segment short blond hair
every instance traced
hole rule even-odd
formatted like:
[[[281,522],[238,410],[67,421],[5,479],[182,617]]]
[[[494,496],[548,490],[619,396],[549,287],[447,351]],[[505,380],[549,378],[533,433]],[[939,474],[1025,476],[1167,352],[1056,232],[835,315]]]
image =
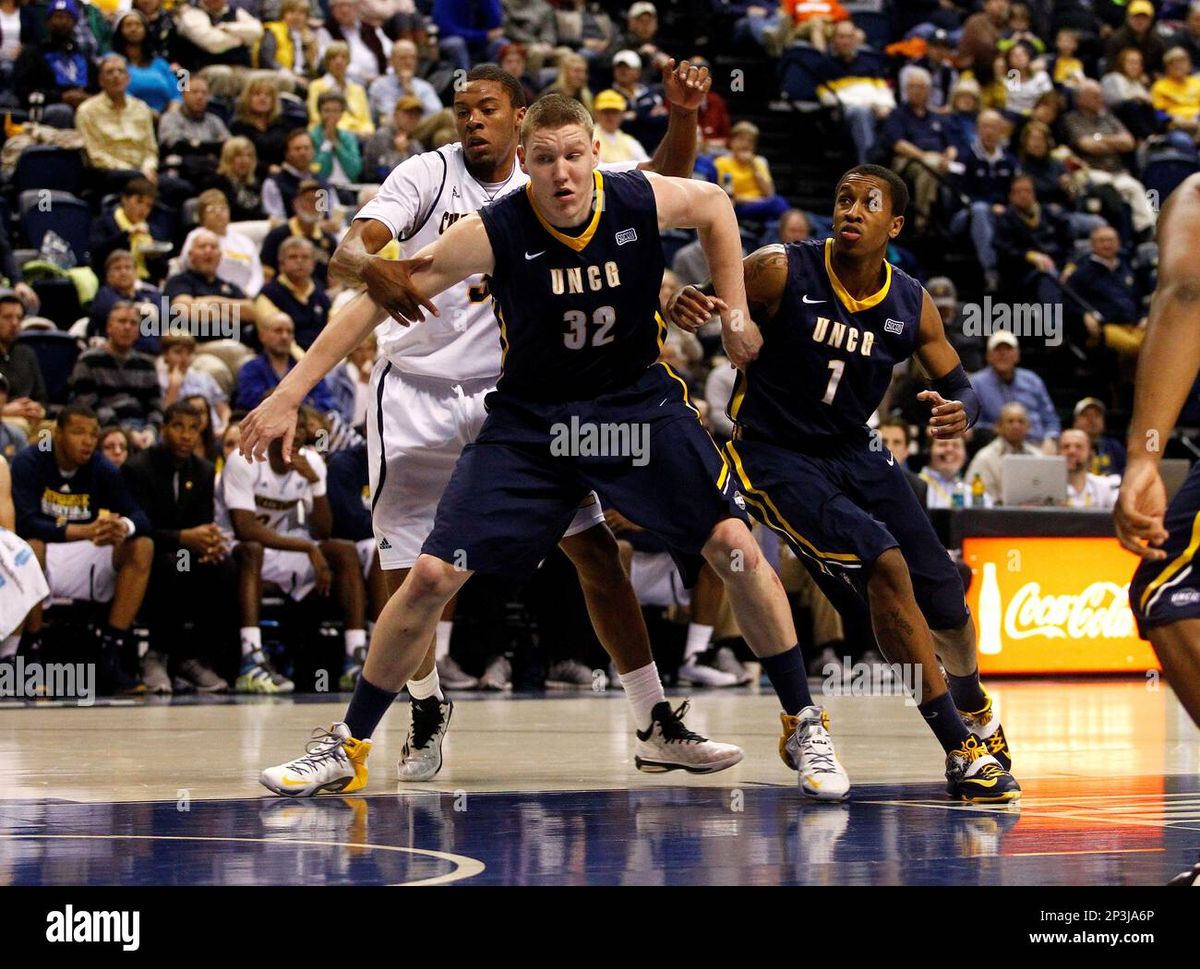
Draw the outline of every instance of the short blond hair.
[[[202,192],[197,198],[197,220],[202,226],[207,209],[216,206],[222,206],[229,207],[229,201],[221,190],[213,188]]]
[[[351,55],[348,43],[344,41],[334,41],[328,46],[321,59],[321,70],[325,72],[329,71],[328,63],[334,56],[343,55],[349,60]]]
[[[527,111],[522,123],[520,139],[523,146],[534,130],[543,128],[556,129],[570,125],[579,125],[584,129],[590,142],[593,136],[593,120],[587,108],[577,100],[560,94],[555,93],[545,95],[534,102]]]
[[[310,8],[308,0],[282,0],[280,7],[280,19],[286,14],[293,11],[302,11],[307,14]]]

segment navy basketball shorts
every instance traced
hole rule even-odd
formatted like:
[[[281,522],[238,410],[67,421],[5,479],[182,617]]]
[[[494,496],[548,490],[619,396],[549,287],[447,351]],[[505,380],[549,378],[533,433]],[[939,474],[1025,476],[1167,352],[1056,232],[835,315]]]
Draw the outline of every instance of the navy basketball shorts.
[[[585,495],[595,489],[604,504],[665,541],[688,584],[692,584],[703,560],[698,555],[718,523],[727,518],[747,519],[735,502],[734,484],[725,459],[701,424],[682,381],[664,365],[655,364],[634,386],[589,400],[549,404],[513,399],[497,392],[487,398],[489,413],[476,441],[465,448],[438,506],[434,528],[421,551],[470,571],[521,578],[532,573],[558,541]]]
[[[838,609],[844,613],[849,603],[845,595],[829,595],[829,590],[852,586],[860,603],[866,601],[866,588],[872,565],[885,551],[898,547],[907,563],[917,603],[932,630],[959,629],[969,619],[962,580],[904,474],[888,450],[873,451],[866,442],[833,442],[823,454],[803,453],[756,439],[731,441],[725,448],[750,511],[785,539],[813,574],[826,579],[818,582]]]
[[[1142,560],[1135,571],[1130,587],[1130,602],[1140,635],[1145,639],[1150,629],[1182,620],[1200,618],[1200,578],[1194,562],[1200,543],[1200,462],[1192,467],[1182,487],[1170,504],[1164,517],[1164,526],[1170,535],[1162,547],[1167,557],[1159,561]]]

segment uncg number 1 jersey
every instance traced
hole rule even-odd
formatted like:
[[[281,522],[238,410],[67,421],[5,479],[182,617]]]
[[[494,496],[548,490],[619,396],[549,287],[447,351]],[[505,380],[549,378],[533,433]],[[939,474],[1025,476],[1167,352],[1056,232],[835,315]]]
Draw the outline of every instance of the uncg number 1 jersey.
[[[894,365],[912,355],[918,344],[923,292],[920,282],[885,261],[885,278],[879,291],[859,301],[850,296],[835,275],[831,262],[833,239],[786,244],[788,280],[777,314],[762,325],[764,343],[759,356],[744,373],[739,371],[727,413],[737,426],[735,435],[801,448],[817,446],[834,438],[868,438],[867,421],[881,402],[891,380]]]
[[[495,268],[488,281],[500,327],[503,358],[498,393],[535,402],[561,402],[588,399],[633,385],[658,358],[666,327],[657,308],[664,263],[652,185],[640,172],[593,172],[596,200],[591,218],[576,237],[554,228],[536,209],[529,186],[479,210],[495,255]]]

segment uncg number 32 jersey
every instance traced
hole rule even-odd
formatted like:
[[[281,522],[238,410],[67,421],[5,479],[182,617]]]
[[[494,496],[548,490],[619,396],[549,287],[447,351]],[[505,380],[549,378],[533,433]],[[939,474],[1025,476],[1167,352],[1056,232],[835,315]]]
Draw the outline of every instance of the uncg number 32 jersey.
[[[788,262],[786,290],[776,315],[761,325],[764,342],[759,356],[745,372],[739,372],[728,409],[739,435],[801,448],[821,445],[833,439],[868,438],[867,421],[881,402],[891,380],[894,365],[912,355],[918,344],[924,291],[918,281],[885,261],[885,275],[880,290],[859,301],[850,296],[835,275],[831,262],[833,240],[812,240],[785,245]]]
[[[495,268],[488,282],[500,325],[503,360],[498,393],[536,402],[560,402],[588,399],[634,385],[658,357],[667,327],[658,312],[658,295],[664,267],[653,188],[641,172],[593,172],[596,202],[590,219],[575,236],[553,227],[536,208],[528,185],[479,211],[494,252]]]

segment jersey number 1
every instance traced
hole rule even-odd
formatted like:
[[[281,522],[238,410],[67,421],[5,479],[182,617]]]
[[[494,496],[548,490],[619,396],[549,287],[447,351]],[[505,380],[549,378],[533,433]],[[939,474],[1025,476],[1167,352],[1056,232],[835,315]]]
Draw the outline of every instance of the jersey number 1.
[[[841,360],[833,360],[828,363],[828,367],[832,372],[822,402],[826,404],[832,404],[840,380],[845,366],[845,362]]]
[[[564,344],[567,349],[576,350],[582,349],[589,344],[588,335],[587,315],[581,310],[569,310],[564,315],[564,321],[570,327],[564,334]],[[615,310],[611,305],[597,307],[592,316],[592,321],[596,328],[591,336],[590,345],[594,347],[612,342],[615,336],[610,332],[615,323]]]

